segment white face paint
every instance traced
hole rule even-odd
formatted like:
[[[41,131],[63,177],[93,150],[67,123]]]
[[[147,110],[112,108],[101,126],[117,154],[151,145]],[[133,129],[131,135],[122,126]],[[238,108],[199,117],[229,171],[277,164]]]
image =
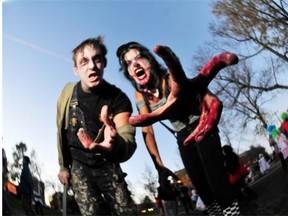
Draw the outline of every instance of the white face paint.
[[[91,92],[91,88],[98,86],[101,82],[103,78],[104,68],[105,67],[104,60],[100,48],[95,48],[87,45],[83,50],[83,51],[78,53],[76,59],[76,65],[74,68],[74,73],[78,76],[80,77],[81,82],[81,86],[84,92]]]
[[[124,59],[127,65],[127,69],[129,73],[130,76],[140,85],[145,85],[149,82],[150,76],[150,67],[151,67],[150,63],[147,58],[142,57],[138,49],[131,49],[124,55]]]

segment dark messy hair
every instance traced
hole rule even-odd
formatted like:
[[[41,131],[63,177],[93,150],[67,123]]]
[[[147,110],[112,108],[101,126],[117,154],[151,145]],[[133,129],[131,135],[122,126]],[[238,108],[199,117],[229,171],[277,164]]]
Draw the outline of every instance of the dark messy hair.
[[[78,53],[83,51],[85,47],[86,46],[90,46],[94,48],[98,48],[101,50],[101,54],[103,59],[104,65],[105,68],[107,64],[106,53],[107,55],[107,49],[103,42],[104,41],[104,37],[103,36],[99,36],[96,38],[89,38],[82,42],[75,48],[74,47],[73,52],[72,50],[73,56],[74,66],[77,66],[77,60],[76,58]]]
[[[138,85],[133,78],[130,77],[126,61],[124,60],[124,56],[129,50],[133,49],[137,49],[141,54],[141,56],[145,58],[150,62],[151,66],[151,77],[150,86],[158,87],[160,80],[161,77],[167,74],[167,72],[158,62],[152,53],[145,47],[141,44],[137,42],[130,42],[122,45],[118,48],[116,53],[119,60],[120,67],[120,71],[123,71],[124,75],[127,79],[131,81],[132,85],[134,86],[136,90],[141,91],[141,86]]]

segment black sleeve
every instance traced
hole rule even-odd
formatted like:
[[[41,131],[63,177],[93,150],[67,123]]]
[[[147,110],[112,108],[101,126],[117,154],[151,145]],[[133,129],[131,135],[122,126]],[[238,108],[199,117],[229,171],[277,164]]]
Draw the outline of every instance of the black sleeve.
[[[130,100],[126,94],[119,90],[118,89],[116,96],[112,105],[112,107],[114,115],[116,115],[123,112],[133,112],[132,105]]]

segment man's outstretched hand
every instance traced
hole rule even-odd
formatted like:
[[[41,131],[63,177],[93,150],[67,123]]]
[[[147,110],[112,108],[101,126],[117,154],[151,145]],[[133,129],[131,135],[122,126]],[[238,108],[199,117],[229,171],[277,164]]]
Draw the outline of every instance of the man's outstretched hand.
[[[102,107],[101,114],[101,119],[103,122],[103,127],[100,129],[98,134],[94,141],[92,140],[88,133],[84,128],[80,128],[78,131],[77,135],[80,141],[84,147],[91,150],[95,148],[95,147],[99,147],[105,150],[110,151],[112,150],[115,139],[117,135],[117,133],[112,121],[108,116],[109,116],[108,110],[108,106],[106,105]],[[104,139],[100,144],[99,142],[100,138],[104,135]]]
[[[208,62],[201,70],[197,76],[191,79],[187,78],[180,62],[178,58],[169,47],[163,46],[156,46],[153,51],[162,58],[169,69],[171,90],[166,103],[151,113],[129,117],[129,123],[134,126],[147,126],[164,119],[178,119],[179,115],[185,114],[189,115],[193,114],[196,115],[200,115],[200,122],[196,129],[188,136],[184,142],[184,146],[194,141],[199,142],[218,124],[222,110],[222,104],[216,96],[208,92],[207,87],[220,70],[230,65],[238,63],[238,57],[232,53],[223,53],[212,58]]]

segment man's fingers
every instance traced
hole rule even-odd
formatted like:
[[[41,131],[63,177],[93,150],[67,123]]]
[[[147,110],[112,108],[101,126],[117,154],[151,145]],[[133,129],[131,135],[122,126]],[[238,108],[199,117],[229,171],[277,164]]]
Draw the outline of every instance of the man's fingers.
[[[105,125],[105,126],[110,128],[111,132],[111,137],[115,137],[117,132],[116,131],[112,121],[113,120],[109,118],[110,114],[109,116],[109,110],[107,105],[104,105],[101,110],[101,119]]]
[[[106,105],[104,105],[101,110],[101,115],[100,113],[101,119],[106,126],[109,126],[110,124],[109,120],[108,119],[108,106]]]
[[[93,150],[98,144],[99,143],[92,142],[89,147],[90,150]]]
[[[90,137],[86,130],[82,128],[80,128],[77,133],[77,135],[80,141],[85,148],[89,148],[90,145],[93,141]]]

